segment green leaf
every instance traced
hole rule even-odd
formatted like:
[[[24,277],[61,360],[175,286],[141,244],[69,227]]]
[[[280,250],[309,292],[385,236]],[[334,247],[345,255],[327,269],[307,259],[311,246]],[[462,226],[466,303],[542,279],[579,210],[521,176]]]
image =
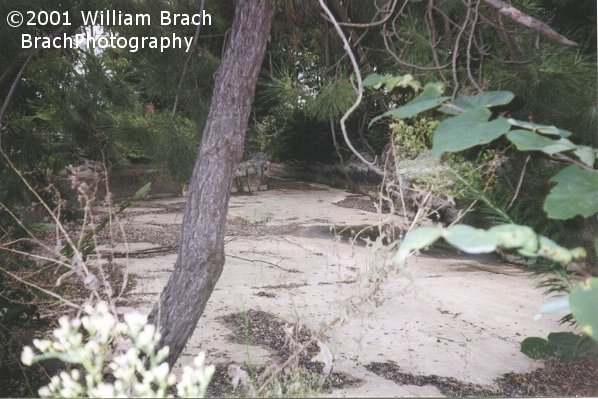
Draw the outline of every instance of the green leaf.
[[[465,252],[476,254],[493,252],[499,243],[495,236],[482,229],[478,229],[467,225],[454,225],[444,230],[443,236],[446,241],[455,247]]]
[[[562,361],[571,361],[584,355],[584,349],[588,349],[587,345],[583,345],[585,340],[583,336],[575,334],[571,332],[553,332],[548,335],[548,344],[547,348],[548,352],[548,356],[557,358]]]
[[[534,131],[540,133],[550,135],[560,136],[564,138],[570,137],[572,133],[568,131],[560,129],[554,126],[550,126],[537,124],[530,122],[517,120],[512,118],[506,119],[511,125]]]
[[[381,84],[383,77],[382,75],[376,73],[368,75],[364,80],[363,79],[362,85],[367,88],[370,87],[374,88],[373,87],[377,85]]]
[[[420,94],[411,101],[413,102],[426,100],[433,99],[439,97],[443,94],[445,90],[445,85],[441,82],[434,82],[430,83],[427,83]]]
[[[563,138],[558,140],[554,140],[528,130],[513,130],[508,132],[506,136],[512,143],[516,145],[517,149],[521,151],[541,151],[547,154],[551,155],[555,153],[567,151],[577,148],[577,146],[567,139]]]
[[[569,166],[561,171],[550,180],[558,184],[552,189],[546,199],[543,208],[546,212],[549,218],[563,220],[572,218],[578,215],[588,217],[598,213],[598,173],[584,171],[576,166]]]
[[[442,122],[438,127],[434,135],[432,153],[437,159],[445,152],[458,152],[475,146],[489,143],[506,133],[510,129],[510,125],[503,117],[489,122],[488,121],[492,113],[486,108],[482,107],[478,107],[467,111],[462,114],[448,119]]]
[[[383,114],[382,117],[391,116],[397,118],[409,118],[414,116],[422,112],[435,108],[442,103],[451,97],[444,96],[437,98],[417,101],[413,100],[410,102],[402,106],[388,111]]]
[[[492,235],[497,241],[499,246],[506,249],[519,248],[531,252],[537,251],[538,247],[538,239],[537,235],[531,227],[513,224],[505,224],[493,227],[488,230],[488,233]]]
[[[486,92],[476,95],[460,97],[453,102],[451,106],[447,106],[440,108],[440,111],[448,114],[455,115],[465,111],[481,107],[485,107],[485,108],[507,104],[511,102],[514,97],[514,93],[507,91],[489,91],[491,92]]]
[[[538,337],[529,337],[524,339],[521,343],[520,351],[530,358],[535,359],[546,359],[548,352],[548,340]]]
[[[372,119],[368,125],[368,129],[370,127],[377,122],[382,119],[385,115],[383,114],[384,115],[380,115],[373,118]]]
[[[532,359],[542,359],[555,358],[561,361],[569,361],[590,356],[595,356],[598,352],[598,342],[594,341],[586,336],[580,335],[570,332],[553,332],[548,335],[547,340],[539,337],[530,337],[522,341],[520,351]]]
[[[389,77],[387,81],[386,87],[389,93],[391,91],[396,87],[407,88],[411,88],[416,91],[421,88],[421,84],[417,81],[414,78],[411,74],[405,74],[407,75]]]
[[[578,258],[584,258],[586,255],[585,251],[582,248],[570,250],[566,248],[562,247],[552,240],[543,236],[539,237],[540,250],[541,254],[547,258],[562,264],[567,264]]]
[[[580,160],[580,161],[592,168],[598,156],[598,151],[592,147],[580,145],[577,145],[574,153]]]
[[[427,226],[414,229],[405,236],[401,243],[398,251],[395,257],[395,261],[402,264],[412,251],[421,249],[430,245],[440,238],[442,233],[442,229],[438,227],[432,227]]]
[[[373,74],[367,76],[361,84],[365,87],[377,90],[384,86],[385,86],[388,93],[397,87],[406,88],[410,88],[415,91],[419,91],[421,88],[421,84],[419,81],[415,80],[413,76],[409,74],[395,76],[388,74],[385,75]]]
[[[151,188],[152,183],[150,182],[148,183],[147,183],[136,192],[132,198],[135,201],[144,198],[149,192]]]
[[[422,112],[435,108],[450,98],[451,97],[440,97],[445,90],[444,85],[440,82],[435,83],[428,83],[420,94],[403,106],[390,110],[381,115],[374,117],[369,123],[368,128],[383,118],[389,116],[397,118],[407,118],[412,117]],[[417,81],[410,80],[411,84],[415,81],[419,85]],[[414,90],[420,89],[418,85],[417,89],[413,86]],[[372,82],[377,81],[373,77]],[[379,74],[378,77],[383,78]],[[411,75],[405,75],[411,77]]]
[[[592,277],[574,287],[570,294],[570,306],[573,316],[584,333],[598,341],[598,277]]]

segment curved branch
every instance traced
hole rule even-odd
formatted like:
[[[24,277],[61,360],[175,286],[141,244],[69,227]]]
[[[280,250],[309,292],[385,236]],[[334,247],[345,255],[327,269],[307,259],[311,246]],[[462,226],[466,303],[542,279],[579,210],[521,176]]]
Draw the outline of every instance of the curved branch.
[[[374,163],[366,160],[353,146],[348,136],[346,126],[346,121],[351,114],[358,108],[361,103],[363,96],[363,85],[360,70],[357,61],[349,43],[342,29],[334,17],[334,16],[323,0],[319,0],[320,5],[330,20],[342,41],[346,52],[350,59],[356,76],[357,84],[357,94],[358,96],[355,102],[346,112],[343,116],[340,121],[341,128],[345,142],[352,152],[364,163],[374,171],[381,174],[382,172]]]

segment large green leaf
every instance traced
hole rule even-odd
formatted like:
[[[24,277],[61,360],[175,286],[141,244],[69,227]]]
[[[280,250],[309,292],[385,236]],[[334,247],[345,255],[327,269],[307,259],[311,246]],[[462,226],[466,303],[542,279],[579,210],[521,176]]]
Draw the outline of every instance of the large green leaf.
[[[534,131],[534,132],[543,133],[541,134],[560,136],[564,138],[571,136],[572,133],[568,131],[560,129],[554,126],[550,126],[537,124],[530,122],[517,120],[512,118],[506,119],[511,125]]]
[[[598,340],[598,278],[594,277],[586,280],[586,281],[575,286],[571,292],[569,300],[571,311],[574,317],[582,331],[596,340]]]
[[[544,209],[550,218],[563,220],[572,218],[578,215],[588,217],[598,213],[598,172],[592,172],[584,171],[576,166],[569,166],[561,171],[550,180],[558,184],[551,190],[544,203]]]
[[[511,125],[503,118],[499,118],[490,122],[488,121],[492,113],[486,107],[478,107],[467,111],[462,114],[448,119],[442,122],[438,127],[434,135],[432,153],[437,159],[445,152],[458,152],[475,146],[489,143],[503,135],[509,130]]]
[[[445,89],[444,85],[440,82],[426,84],[421,93],[405,105],[390,110],[372,119],[368,125],[371,126],[378,121],[385,117],[391,116],[397,118],[410,118],[420,113],[437,107],[451,97],[440,97]],[[366,79],[371,86],[384,83],[385,77],[375,74],[369,76]],[[364,86],[366,81],[364,79]]]
[[[520,351],[532,359],[544,359],[555,358],[561,361],[571,361],[580,358],[596,355],[598,348],[598,343],[590,339],[586,336],[575,334],[571,332],[553,332],[548,335],[548,339],[544,339],[539,337],[529,337],[523,340],[521,344]]]
[[[588,339],[587,337],[569,332],[553,332],[548,335],[548,346],[547,348],[549,357],[555,357],[562,361],[571,361],[578,358],[594,354],[596,350],[595,343]]]
[[[551,155],[555,153],[572,150],[577,148],[577,146],[567,139],[563,138],[558,140],[554,140],[528,130],[513,130],[508,132],[506,136],[512,143],[516,145],[517,149],[521,151],[541,151],[547,154]]]
[[[459,97],[451,105],[440,108],[440,111],[445,113],[454,115],[473,109],[480,107],[485,107],[485,108],[507,104],[511,102],[514,97],[514,93],[507,91],[490,91],[475,95]]]
[[[406,235],[401,243],[395,258],[395,262],[402,263],[407,258],[412,251],[418,250],[426,247],[430,245],[440,238],[443,230],[439,227],[433,227],[425,226],[413,230]]]
[[[510,249],[515,248],[522,249],[531,253],[536,252],[538,248],[538,237],[531,227],[512,224],[503,224],[491,228],[487,231],[497,240],[499,246],[503,248]]]
[[[414,100],[400,107],[390,110],[379,116],[372,119],[369,125],[373,124],[382,118],[389,116],[397,118],[409,118],[414,116],[422,112],[435,108],[442,103],[449,99],[450,97],[445,96],[441,97],[417,101]]]
[[[585,258],[587,254],[584,248],[580,247],[571,249],[564,248],[552,240],[548,238],[543,236],[539,236],[539,252],[545,257],[549,259],[553,260],[562,264],[568,264],[573,261],[581,258]]]
[[[528,337],[521,342],[520,351],[530,358],[535,359],[545,359],[548,354],[548,340],[538,337]]]
[[[444,230],[443,236],[445,240],[453,246],[465,252],[477,254],[480,253],[487,253],[495,251],[496,248],[499,243],[495,236],[482,229],[478,229],[467,225],[454,225]]]
[[[580,161],[589,166],[592,167],[598,158],[598,151],[592,147],[581,145],[577,145],[574,153],[580,160]]]
[[[568,264],[572,261],[586,257],[586,251],[582,247],[570,249],[562,247],[553,241],[545,237],[537,235],[530,227],[513,224],[505,224],[493,227],[487,230],[479,229],[466,225],[454,225],[447,228],[433,227],[423,227],[415,229],[408,233],[402,242],[395,258],[397,262],[403,262],[412,251],[426,247],[442,237],[451,245],[467,253],[486,253],[493,252],[498,247],[506,249],[517,250],[519,254],[528,257],[536,257],[541,256],[563,264]],[[542,307],[539,313],[544,313],[548,307]]]

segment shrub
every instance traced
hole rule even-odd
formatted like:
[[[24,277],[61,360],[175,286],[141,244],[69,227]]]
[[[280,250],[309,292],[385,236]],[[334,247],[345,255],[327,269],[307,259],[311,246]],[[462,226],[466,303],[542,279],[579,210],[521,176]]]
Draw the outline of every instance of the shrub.
[[[204,366],[205,355],[201,352],[194,360],[193,367],[185,366],[179,381],[164,361],[168,354],[168,347],[158,348],[160,334],[153,325],[147,323],[146,316],[133,312],[124,315],[124,322],[120,322],[105,302],[99,302],[96,306],[86,305],[84,309],[84,316],[71,319],[64,316],[59,319],[59,327],[53,331],[53,340],[33,340],[33,346],[40,352],[35,354],[32,348],[27,345],[23,350],[21,359],[24,364],[28,365],[47,359],[57,359],[73,367],[52,377],[50,383],[39,390],[40,397],[60,397],[64,398],[85,397],[172,397],[174,391],[180,397],[203,397],[214,372],[214,366]]]

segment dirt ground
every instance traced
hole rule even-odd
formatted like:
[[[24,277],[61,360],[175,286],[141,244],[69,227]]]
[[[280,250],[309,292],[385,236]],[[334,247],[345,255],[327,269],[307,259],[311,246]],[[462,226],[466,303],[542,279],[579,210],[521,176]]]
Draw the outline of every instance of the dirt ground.
[[[533,317],[545,298],[525,271],[510,265],[449,255],[415,256],[402,268],[392,267],[391,254],[345,238],[359,233],[357,226],[374,226],[390,220],[398,226],[404,226],[404,221],[387,214],[377,214],[375,205],[368,198],[321,185],[278,180],[268,191],[231,197],[225,249],[227,257],[224,271],[196,330],[179,361],[178,366],[186,364],[200,351],[206,351],[207,362],[218,365],[212,395],[219,396],[231,394],[225,371],[230,364],[251,365],[258,368],[285,361],[289,354],[285,328],[302,326],[307,335],[295,338],[302,343],[319,331],[326,331],[319,338],[334,357],[331,382],[321,387],[326,395],[352,397],[435,396],[526,396],[597,395],[594,362],[579,367],[574,374],[530,359],[519,352],[519,344],[526,336],[546,336],[549,332],[569,330],[557,322],[561,315],[546,316],[535,322]],[[117,257],[128,251],[129,257],[116,259],[133,277],[136,283],[129,295],[130,305],[148,312],[165,284],[174,264],[185,198],[173,198],[140,202],[127,211],[125,227],[129,244],[103,248]],[[321,368],[312,360],[318,349],[312,345],[297,363],[318,372]],[[542,380],[542,367],[552,367],[552,384]],[[344,239],[333,233],[343,232]]]

